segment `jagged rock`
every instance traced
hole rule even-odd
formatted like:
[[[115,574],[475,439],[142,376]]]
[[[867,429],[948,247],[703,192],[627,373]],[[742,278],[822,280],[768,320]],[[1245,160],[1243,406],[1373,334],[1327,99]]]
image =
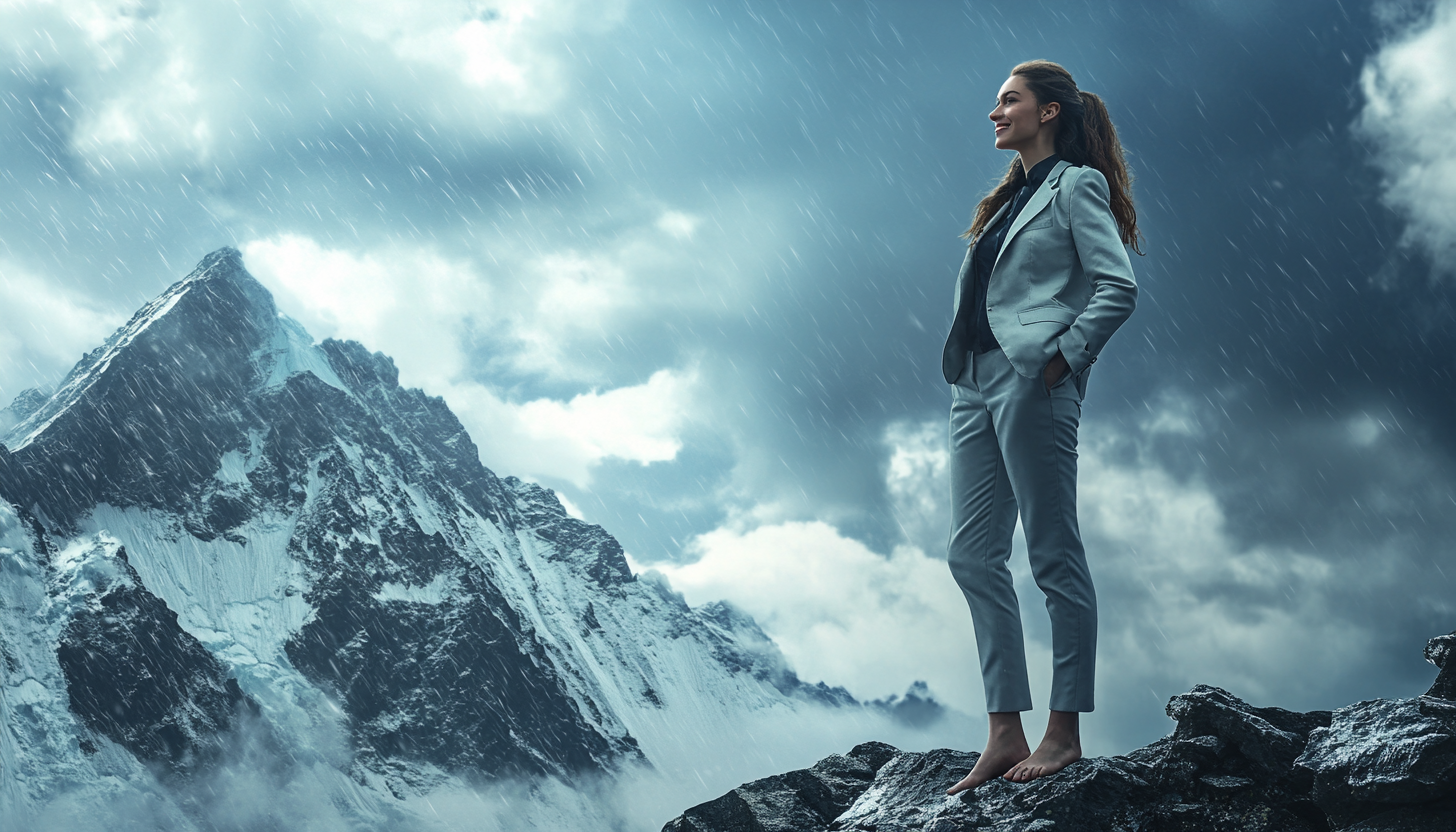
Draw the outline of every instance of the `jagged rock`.
[[[1225,691],[1205,685],[1197,685],[1187,694],[1173,697],[1166,708],[1167,714],[1179,723],[1173,737],[1181,739],[1210,736],[1229,742],[1252,765],[1244,773],[1263,778],[1279,778],[1291,775],[1294,762],[1302,751],[1312,729],[1329,725],[1330,712],[1297,713],[1278,708],[1253,708]]]
[[[1314,773],[1313,794],[1319,806],[1341,825],[1372,817],[1400,805],[1456,799],[1456,703],[1426,697],[1409,700],[1371,700],[1335,711],[1330,727],[1314,731],[1298,764]]]
[[[1275,708],[1254,708],[1218,688],[1200,686],[1170,702],[1168,710],[1180,722],[1174,734],[1125,756],[1083,759],[1055,775],[1023,785],[998,779],[954,798],[944,792],[973,766],[979,755],[946,749],[923,752],[899,752],[881,766],[851,806],[833,819],[800,811],[791,818],[782,810],[813,802],[810,794],[795,789],[812,781],[786,775],[746,785],[669,823],[664,830],[704,832],[786,829],[814,832],[835,830],[956,832],[960,830],[1095,832],[1329,832],[1326,816],[1309,798],[1310,772],[1294,767],[1311,731],[1329,723],[1329,712],[1302,714]]]
[[[850,809],[823,828],[838,830],[881,829],[886,830],[921,829],[932,823],[958,829],[961,825],[977,823],[980,818],[975,806],[946,796],[944,791],[975,764],[979,754],[941,749],[922,754],[898,753],[878,771],[874,782]],[[951,827],[941,820],[957,822],[957,826]]]
[[[581,566],[587,575],[601,587],[634,581],[634,577],[627,565],[621,544],[600,528],[568,516],[555,493],[532,483],[522,481],[515,477],[506,477],[503,482],[511,489],[525,526],[531,529],[542,539],[554,544],[557,559],[570,558]]]
[[[871,742],[857,746],[846,755],[834,755],[820,761],[810,768],[793,771],[744,784],[719,798],[692,808],[666,825],[663,832],[707,832],[711,830],[740,830],[756,832],[795,832],[826,828],[827,824],[840,815],[869,787],[878,772],[897,752],[887,744]]]
[[[665,829],[701,832],[784,829],[818,832],[834,830],[957,832],[961,830],[1092,832],[1451,832],[1456,829],[1456,702],[1430,696],[1407,700],[1372,700],[1331,712],[1298,713],[1276,708],[1256,708],[1217,688],[1201,685],[1171,700],[1166,712],[1179,723],[1171,735],[1123,756],[1083,759],[1054,775],[1023,785],[997,779],[961,796],[947,797],[943,792],[973,766],[979,755],[944,749],[927,752],[898,752],[880,767],[849,808],[834,817],[797,808],[814,804],[812,769],[756,782],[688,812]],[[1427,651],[1444,670],[1451,646],[1450,637],[1441,637]]]
[[[1456,700],[1456,662],[1449,661],[1453,653],[1456,653],[1456,632],[1431,639],[1426,646],[1424,653],[1426,659],[1441,668],[1430,689],[1426,692],[1425,696],[1451,700]]]

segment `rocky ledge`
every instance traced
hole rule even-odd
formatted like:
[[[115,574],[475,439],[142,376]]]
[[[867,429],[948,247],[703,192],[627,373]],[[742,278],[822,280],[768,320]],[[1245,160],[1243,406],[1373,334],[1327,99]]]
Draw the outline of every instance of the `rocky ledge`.
[[[664,832],[825,832],[836,829],[881,832],[992,830],[996,832],[1411,832],[1454,832],[1456,822],[1456,663],[1447,660],[1456,650],[1456,633],[1431,640],[1425,655],[1442,669],[1430,691],[1412,700],[1369,700],[1332,712],[1297,713],[1277,708],[1254,708],[1222,689],[1201,685],[1169,702],[1166,712],[1178,722],[1173,734],[1124,756],[1085,759],[1052,776],[1022,786],[999,779],[955,798],[944,791],[974,765],[978,754],[945,749],[907,753],[881,743],[867,743],[803,769],[744,784],[721,797],[691,808],[665,826]]]

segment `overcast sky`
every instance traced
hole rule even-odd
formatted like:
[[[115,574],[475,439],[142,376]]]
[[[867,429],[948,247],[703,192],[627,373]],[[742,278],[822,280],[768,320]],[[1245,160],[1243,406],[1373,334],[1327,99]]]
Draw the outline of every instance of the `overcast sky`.
[[[444,397],[470,430],[491,470],[538,480],[621,539],[638,568],[660,568],[694,603],[727,597],[757,616],[806,676],[880,698],[927,679],[936,697],[974,714],[983,708],[968,613],[945,567],[947,389],[938,362],[971,210],[1008,163],[985,116],[1011,65],[1030,58],[1055,59],[1106,100],[1130,158],[1147,256],[1134,258],[1141,303],[1092,372],[1081,432],[1080,513],[1102,611],[1099,712],[1087,721],[1089,752],[1121,751],[1163,734],[1165,698],[1204,681],[1260,703],[1305,709],[1422,692],[1435,671],[1419,658],[1425,638],[1456,628],[1456,449],[1452,288],[1456,285],[1456,4],[1209,0],[1065,3],[688,3],[551,0],[364,0],[342,16],[336,2],[59,2],[6,4],[0,16],[0,400],[59,379],[79,357],[210,251],[229,244],[314,337],[349,337],[396,358],[404,383]],[[1021,555],[1018,573],[1039,706],[1050,681],[1046,617]]]

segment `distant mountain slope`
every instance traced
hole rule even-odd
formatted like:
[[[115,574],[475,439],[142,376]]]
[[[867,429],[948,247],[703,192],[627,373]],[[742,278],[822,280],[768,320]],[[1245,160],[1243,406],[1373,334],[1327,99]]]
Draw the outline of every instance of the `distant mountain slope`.
[[[825,705],[859,707],[844,690],[802,684],[752,619],[721,603],[691,610],[662,580],[633,577],[619,544],[602,529],[569,517],[551,491],[485,469],[473,442],[442,400],[400,387],[393,361],[356,343],[313,339],[279,311],[233,249],[213,253],[79,363],[51,396],[17,401],[0,453],[1,550],[8,576],[3,616],[5,723],[24,727],[0,745],[0,766],[26,759],[34,774],[0,788],[0,818],[28,817],[62,793],[90,790],[105,767],[139,779],[145,765],[186,773],[224,746],[240,724],[254,725],[312,775],[350,822],[377,825],[397,803],[448,784],[511,776],[574,777],[638,764],[677,765],[688,735],[701,744],[734,737],[745,714]]]

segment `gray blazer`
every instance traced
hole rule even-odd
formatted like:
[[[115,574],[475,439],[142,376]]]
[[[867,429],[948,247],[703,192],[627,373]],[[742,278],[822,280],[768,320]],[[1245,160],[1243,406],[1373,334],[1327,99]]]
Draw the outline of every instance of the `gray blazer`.
[[[1137,291],[1131,264],[1109,206],[1109,187],[1102,173],[1093,168],[1073,166],[1064,159],[1055,166],[1012,224],[993,268],[987,291],[987,310],[991,331],[1017,373],[1034,379],[1060,349],[1074,374],[1085,370],[1134,309]],[[979,241],[970,245],[956,283],[954,306],[958,309],[966,280],[970,280],[975,247]],[[966,355],[952,355],[949,348],[943,354],[943,371],[948,383],[954,383],[963,369]],[[1002,207],[987,226],[992,227],[1010,205]]]

